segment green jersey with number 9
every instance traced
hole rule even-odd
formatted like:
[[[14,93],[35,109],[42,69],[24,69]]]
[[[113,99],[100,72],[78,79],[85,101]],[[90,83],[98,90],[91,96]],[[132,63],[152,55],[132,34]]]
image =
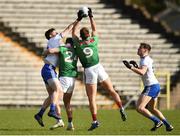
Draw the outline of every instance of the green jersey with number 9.
[[[77,57],[75,53],[75,51],[73,47],[60,46],[59,49],[59,63],[60,61],[59,65],[60,63],[59,70],[59,76],[73,77],[77,77]]]
[[[84,68],[87,68],[95,65],[99,63],[98,49],[97,44],[98,46],[98,40],[99,40],[97,36],[92,36],[94,37],[88,37],[87,40],[72,39],[74,40],[74,42],[75,48],[77,56],[78,56],[81,63]]]

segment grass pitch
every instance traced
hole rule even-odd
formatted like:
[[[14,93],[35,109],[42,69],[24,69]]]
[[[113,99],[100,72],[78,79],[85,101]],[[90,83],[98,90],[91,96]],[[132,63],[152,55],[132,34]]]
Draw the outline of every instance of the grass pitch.
[[[180,135],[180,110],[162,111],[164,114],[172,124],[174,126],[174,130],[171,132],[166,132],[164,126],[159,129],[155,132],[151,132],[150,129],[153,125],[153,123],[139,114],[134,110],[127,110],[128,120],[125,122],[122,121],[118,110],[98,110],[98,118],[100,123],[100,127],[90,132],[86,130],[90,127],[91,121],[91,117],[89,109],[74,109],[74,114],[73,112],[74,117],[73,122],[74,122],[75,130],[73,131],[66,131],[66,126],[64,128],[58,128],[55,130],[49,130],[50,126],[56,123],[54,119],[48,117],[46,112],[43,118],[46,127],[40,127],[33,117],[38,110],[38,109],[0,109],[0,135]],[[62,114],[65,125],[67,125],[67,120],[66,115],[63,108]]]

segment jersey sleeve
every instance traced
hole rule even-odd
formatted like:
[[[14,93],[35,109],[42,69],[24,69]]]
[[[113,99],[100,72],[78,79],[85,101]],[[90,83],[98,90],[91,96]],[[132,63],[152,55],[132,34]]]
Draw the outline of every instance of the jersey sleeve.
[[[144,58],[141,62],[141,66],[148,66],[150,62],[151,61],[147,58]]]

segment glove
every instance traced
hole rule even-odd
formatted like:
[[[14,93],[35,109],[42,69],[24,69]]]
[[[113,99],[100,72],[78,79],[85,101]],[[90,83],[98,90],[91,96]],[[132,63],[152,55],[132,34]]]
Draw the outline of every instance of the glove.
[[[78,17],[77,20],[80,21],[82,20],[84,14],[82,10],[79,10],[77,14]]]
[[[133,60],[132,60],[128,63],[132,64],[135,68],[138,68],[138,64]]]
[[[131,69],[132,66],[130,65],[128,61],[124,60],[123,61],[124,65],[128,68]]]
[[[93,17],[92,10],[92,9],[88,7],[89,11],[88,10],[88,15],[89,17]]]

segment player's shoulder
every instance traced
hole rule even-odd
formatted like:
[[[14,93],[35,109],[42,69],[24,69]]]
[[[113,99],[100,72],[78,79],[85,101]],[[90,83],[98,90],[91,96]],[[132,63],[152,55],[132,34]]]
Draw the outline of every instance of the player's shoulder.
[[[152,59],[149,55],[147,56],[145,56],[144,59],[146,61],[151,61]]]
[[[150,56],[146,56],[145,59],[145,61],[151,62],[152,64],[153,60]]]

